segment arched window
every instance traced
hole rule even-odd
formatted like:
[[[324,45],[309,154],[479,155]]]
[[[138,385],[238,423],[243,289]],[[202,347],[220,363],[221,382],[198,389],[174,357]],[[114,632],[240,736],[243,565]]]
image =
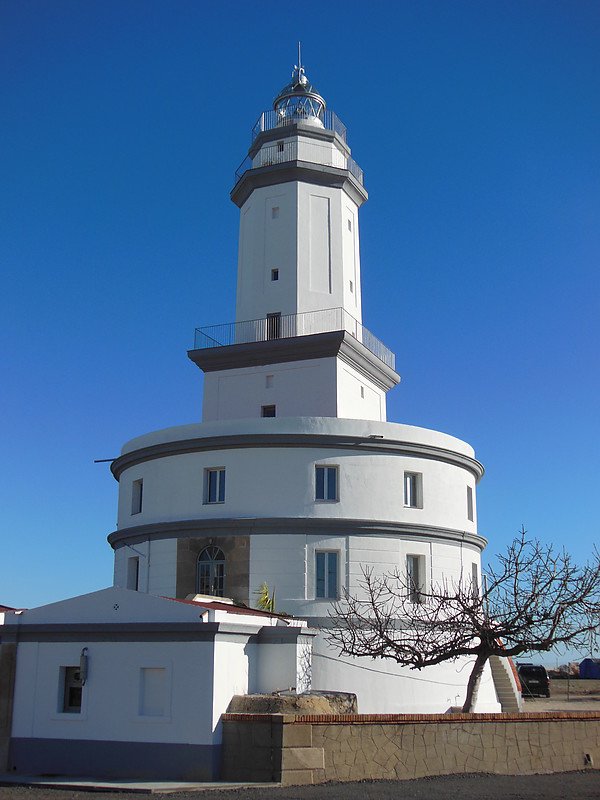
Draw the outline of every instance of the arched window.
[[[224,596],[225,566],[225,557],[223,551],[218,547],[212,545],[203,549],[198,556],[197,581],[197,592],[201,594],[217,596]]]

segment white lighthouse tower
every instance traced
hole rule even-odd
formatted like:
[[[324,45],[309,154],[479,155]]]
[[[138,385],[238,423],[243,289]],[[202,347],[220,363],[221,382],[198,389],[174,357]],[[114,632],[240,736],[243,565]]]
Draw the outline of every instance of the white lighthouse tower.
[[[386,393],[399,382],[394,354],[362,324],[358,211],[367,198],[361,170],[351,156],[345,128],[308,79],[300,61],[289,82],[254,126],[249,154],[237,173],[231,197],[240,210],[236,321],[198,330],[190,358],[205,374],[202,422],[150,433],[128,442],[111,468],[119,483],[118,527],[108,538],[115,551],[115,585],[150,593],[181,598],[194,593],[227,596],[250,605],[263,582],[276,592],[277,610],[305,617],[313,627],[326,626],[329,610],[345,589],[355,595],[364,567],[380,573],[406,569],[417,588],[467,574],[479,581],[481,552],[486,542],[477,532],[475,488],[484,471],[469,445],[447,434],[386,421]],[[462,661],[413,674],[389,662],[342,658],[319,636],[314,647],[313,688],[356,692],[361,712],[442,711],[460,702],[466,686]],[[490,673],[484,674],[477,710],[500,710]]]

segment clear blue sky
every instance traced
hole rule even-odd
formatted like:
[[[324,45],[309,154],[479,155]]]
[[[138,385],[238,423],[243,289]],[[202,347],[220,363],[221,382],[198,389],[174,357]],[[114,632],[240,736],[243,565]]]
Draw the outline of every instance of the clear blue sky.
[[[246,153],[252,124],[290,75],[297,39],[303,39],[307,73],[348,127],[353,155],[363,168],[370,199],[361,212],[364,323],[395,351],[403,383],[389,398],[389,419],[446,431],[470,441],[487,470],[478,493],[480,532],[490,540],[488,555],[502,549],[520,527],[585,559],[600,539],[599,397],[600,115],[600,4],[596,2],[461,2],[206,2],[135,0],[4,0],[0,5],[0,171],[0,256],[2,268],[2,439],[0,603],[29,607],[111,584],[113,556],[105,538],[115,525],[117,487],[107,467],[92,460],[117,456],[123,442],[142,432],[200,419],[202,375],[186,357],[195,326],[233,320],[239,210],[228,200],[234,171]]]

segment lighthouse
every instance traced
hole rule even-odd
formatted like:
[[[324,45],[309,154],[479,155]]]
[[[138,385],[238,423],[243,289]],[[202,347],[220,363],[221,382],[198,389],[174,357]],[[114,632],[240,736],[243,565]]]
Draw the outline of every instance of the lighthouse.
[[[394,353],[362,321],[359,209],[368,198],[363,173],[351,154],[347,129],[309,78],[299,58],[289,81],[252,128],[250,148],[235,177],[231,198],[240,211],[236,320],[197,329],[189,358],[205,374],[201,422],[152,432],[127,442],[111,468],[119,484],[118,528],[107,537],[115,552],[114,586],[180,599],[197,594],[230,598],[238,604],[253,605],[263,583],[275,592],[277,610],[306,619],[316,630],[326,629],[332,606],[346,592],[357,594],[365,568],[378,575],[397,570],[409,573],[416,603],[426,587],[467,574],[480,581],[480,555],[487,541],[478,533],[476,487],[484,472],[470,445],[444,433],[387,421],[386,394],[400,382]],[[341,658],[320,633],[314,641],[312,688],[356,692],[363,713],[443,711],[460,702],[465,686],[462,660],[413,674],[391,662]],[[477,711],[500,710],[490,671],[482,679]]]

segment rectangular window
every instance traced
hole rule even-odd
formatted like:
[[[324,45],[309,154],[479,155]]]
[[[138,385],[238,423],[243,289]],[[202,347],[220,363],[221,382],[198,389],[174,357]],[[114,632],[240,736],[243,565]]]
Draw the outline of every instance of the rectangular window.
[[[279,279],[279,268],[275,268],[271,270],[271,281],[278,281]]]
[[[338,552],[332,551],[316,551],[315,556],[316,561],[315,566],[316,583],[315,592],[316,598],[331,599],[338,599]]]
[[[132,515],[135,514],[141,513],[142,509],[143,497],[143,480],[139,479],[132,482],[132,509],[131,511]]]
[[[272,219],[275,219],[279,217],[279,207],[275,207],[277,206],[271,208],[272,215]]]
[[[334,501],[338,500],[338,466],[316,466],[315,471],[315,499],[323,501]]]
[[[131,590],[138,591],[139,587],[139,557],[129,557],[127,563],[127,589]]]
[[[66,666],[61,668],[61,672],[63,681],[63,694],[62,706],[59,710],[64,713],[80,714],[82,707],[82,697],[83,685],[79,666]]]
[[[276,405],[265,405],[261,407],[261,417],[265,418],[268,417],[276,417]]]
[[[423,602],[422,592],[423,590],[423,577],[424,573],[423,564],[423,557],[416,555],[407,555],[406,567],[407,585],[409,601],[413,603],[419,603]]]
[[[266,388],[271,388],[273,387],[274,377],[273,375],[266,375],[265,384]]]
[[[223,503],[225,500],[225,468],[210,468],[205,471],[205,503]]]
[[[266,323],[267,321],[267,340],[277,339],[280,338],[281,330],[281,312],[275,312],[273,313],[267,314]]]
[[[348,229],[350,232],[352,229],[352,222],[349,218],[347,221]]]
[[[350,293],[353,293],[354,287],[352,279],[351,281],[350,279],[349,284]]]
[[[166,715],[166,669],[163,667],[140,668],[140,683],[139,712],[140,716],[162,717]]]
[[[277,142],[278,152],[283,152],[284,150],[284,142],[282,141]]]
[[[365,395],[364,386],[361,385],[360,390],[361,398],[364,399]]]
[[[471,579],[472,595],[475,599],[479,597],[479,576],[478,567],[477,563],[472,563]]]
[[[418,508],[423,508],[422,491],[422,473],[404,472],[404,503],[405,507]]]
[[[467,517],[470,522],[474,520],[473,495],[473,491],[471,486],[467,486]]]

